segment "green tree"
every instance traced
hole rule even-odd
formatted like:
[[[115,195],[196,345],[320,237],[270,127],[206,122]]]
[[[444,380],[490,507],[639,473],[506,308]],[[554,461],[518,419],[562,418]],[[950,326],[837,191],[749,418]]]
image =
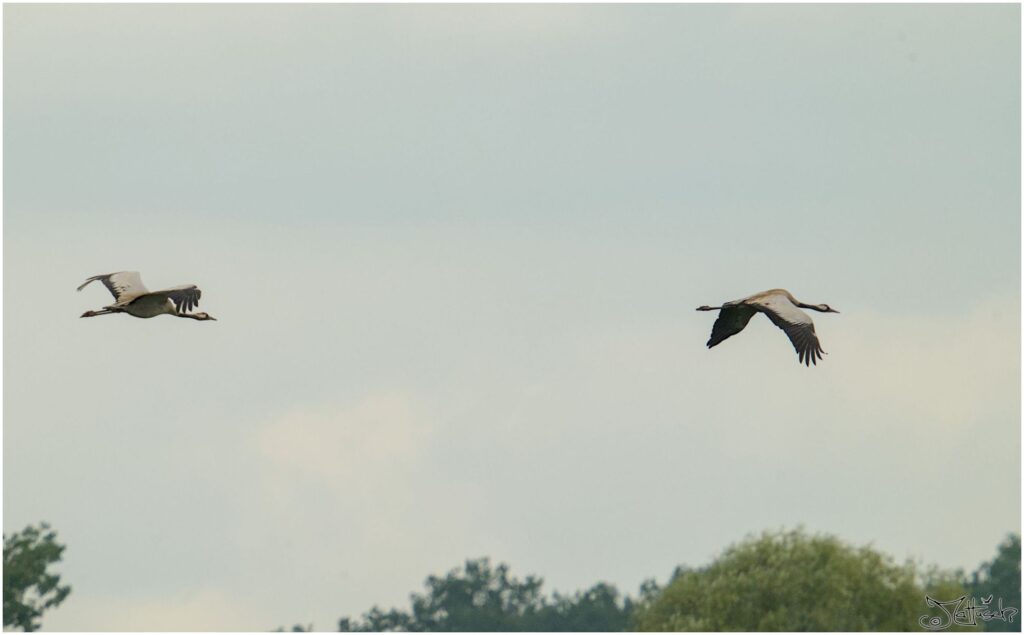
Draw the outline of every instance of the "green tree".
[[[664,590],[635,613],[635,627],[647,631],[912,631],[922,631],[918,619],[929,612],[924,598],[929,592],[938,597],[957,597],[965,591],[954,575],[935,572],[923,577],[912,564],[896,565],[889,557],[867,547],[853,548],[830,536],[809,536],[800,530],[766,534],[729,547],[717,560],[703,569],[679,569]]]
[[[428,594],[412,597],[412,613],[414,622],[427,631],[499,631],[522,630],[523,625],[532,621],[544,605],[541,593],[542,580],[530,575],[522,581],[510,576],[508,564],[501,564],[493,569],[487,559],[466,562],[464,572],[456,568],[442,578],[431,576],[427,579]]]
[[[985,563],[973,573],[969,588],[972,595],[978,599],[992,597],[991,610],[998,611],[1000,598],[1003,608],[1013,607],[1017,611],[1012,617],[1013,621],[996,619],[983,622],[986,631],[1021,631],[1021,547],[1019,534],[1011,534],[997,547],[997,553],[993,560]]]
[[[3,609],[4,627],[20,628],[27,632],[37,630],[40,625],[39,619],[45,610],[58,606],[70,593],[71,587],[67,585],[60,586],[60,576],[47,571],[49,566],[60,561],[65,547],[56,541],[56,535],[45,522],[36,527],[28,525],[22,532],[4,536],[3,587]]]
[[[406,612],[395,609],[385,612],[376,606],[364,614],[361,620],[341,619],[338,626],[340,631],[408,631],[412,632],[507,631],[600,631],[624,630],[629,624],[629,617],[633,604],[629,598],[622,597],[614,586],[604,583],[570,596],[557,594],[548,599],[542,592],[543,580],[533,575],[521,580],[510,575],[508,565],[502,564],[493,568],[487,558],[466,561],[464,568],[456,568],[443,577],[431,576],[426,579],[426,594],[411,594],[411,610]]]
[[[598,632],[603,631],[625,631],[630,625],[630,616],[634,603],[630,598],[621,596],[619,592],[613,585],[601,582],[586,590],[570,596],[566,596],[555,593],[552,600],[539,613],[530,630],[543,631]]]

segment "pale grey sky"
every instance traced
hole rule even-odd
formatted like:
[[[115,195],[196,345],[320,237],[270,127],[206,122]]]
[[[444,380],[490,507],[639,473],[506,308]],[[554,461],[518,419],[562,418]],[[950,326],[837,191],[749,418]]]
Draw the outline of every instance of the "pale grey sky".
[[[426,576],[484,554],[568,592],[606,579],[632,594],[646,576],[664,580],[676,564],[702,565],[747,533],[797,525],[942,566],[974,569],[1020,521],[1020,9],[1018,5],[674,6],[9,5],[4,7],[4,531],[47,519],[69,547],[60,570],[75,590],[43,623],[50,630],[268,629],[301,621],[325,629],[376,604],[402,606]],[[712,352],[703,347],[715,316],[692,309],[778,286],[843,313],[813,316],[827,356],[817,368],[803,368],[785,337],[763,317]],[[217,322],[77,316],[109,302],[102,287],[73,290],[87,275],[137,269],[151,288],[194,282]]]

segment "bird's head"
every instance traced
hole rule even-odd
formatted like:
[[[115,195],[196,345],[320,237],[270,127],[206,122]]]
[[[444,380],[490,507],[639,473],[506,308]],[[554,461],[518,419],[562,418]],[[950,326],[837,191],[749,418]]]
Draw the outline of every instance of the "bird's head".
[[[217,321],[215,318],[204,312],[198,312],[191,315],[194,319],[202,321],[210,320]]]
[[[830,307],[829,305],[825,304],[821,304],[820,307],[822,312],[840,313],[836,310]]]

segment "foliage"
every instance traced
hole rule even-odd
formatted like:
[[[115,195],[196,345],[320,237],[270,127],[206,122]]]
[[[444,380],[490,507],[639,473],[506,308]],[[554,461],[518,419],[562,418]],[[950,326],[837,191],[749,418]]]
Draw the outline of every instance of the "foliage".
[[[36,527],[28,526],[22,532],[4,536],[3,593],[3,607],[4,627],[20,628],[27,632],[40,628],[39,620],[45,610],[58,606],[70,594],[71,586],[60,586],[60,575],[47,572],[49,565],[60,561],[65,547],[56,542],[56,535],[45,522]]]
[[[376,607],[364,614],[360,622],[345,618],[339,621],[339,631],[410,631],[414,632],[459,631],[600,631],[622,630],[628,626],[632,603],[629,598],[622,598],[614,586],[601,582],[587,590],[568,596],[555,593],[551,599],[542,594],[543,580],[532,575],[520,580],[510,575],[508,565],[502,564],[492,568],[488,559],[467,560],[463,569],[456,568],[443,577],[429,576],[426,581],[426,594],[411,594],[411,612],[405,612],[395,609],[385,612]]]
[[[612,585],[603,582],[595,585],[586,591],[578,592],[572,596],[565,596],[555,593],[552,601],[541,610],[535,625],[535,631],[568,631],[579,632],[622,631],[628,629],[633,603],[628,597],[621,598],[617,589]]]
[[[912,564],[897,565],[887,556],[867,547],[853,548],[830,536],[809,536],[799,530],[789,532],[767,533],[727,549],[717,560],[703,569],[680,569],[661,594],[644,605],[635,615],[635,627],[647,631],[716,631],[733,630],[756,631],[921,631],[917,619],[928,612],[924,596],[930,592],[944,596],[965,591],[953,576],[934,573],[923,582]]]
[[[1013,618],[1013,622],[995,619],[984,622],[985,631],[1021,631],[1021,625],[1021,579],[1021,547],[1019,534],[1011,534],[998,547],[996,557],[990,562],[986,562],[973,574],[969,587],[971,595],[979,599],[992,596],[992,610],[998,610],[998,601],[1002,599],[1002,607],[1015,607],[1018,611]]]
[[[892,558],[869,547],[853,547],[832,536],[812,536],[797,530],[757,535],[727,549],[717,560],[702,568],[677,567],[666,587],[651,580],[644,582],[636,599],[621,595],[612,584],[600,583],[571,595],[543,595],[543,580],[533,575],[517,580],[504,563],[494,568],[486,558],[469,561],[442,577],[428,576],[423,594],[412,593],[410,610],[372,608],[359,619],[342,618],[339,623],[340,631],[619,631],[623,630],[866,631],[920,631],[929,618],[949,625],[953,603],[966,596],[1004,598],[1004,606],[1020,607],[1020,536],[1013,534],[999,546],[997,556],[978,570],[969,584],[962,573],[895,563]],[[1020,630],[1019,616],[1013,623],[992,620],[973,627],[956,624],[942,630]],[[927,605],[926,596],[945,603],[945,609]]]

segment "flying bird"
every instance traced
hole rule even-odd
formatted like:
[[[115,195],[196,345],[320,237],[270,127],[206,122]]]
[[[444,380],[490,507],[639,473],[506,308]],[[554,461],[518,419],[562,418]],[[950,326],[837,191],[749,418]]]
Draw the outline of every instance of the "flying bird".
[[[738,300],[725,303],[719,307],[703,306],[697,308],[698,311],[706,311],[719,310],[719,315],[713,326],[711,336],[707,343],[707,348],[712,348],[726,339],[742,331],[754,315],[759,312],[764,314],[789,337],[798,355],[799,362],[808,366],[812,363],[816,364],[824,353],[815,333],[814,325],[809,315],[800,309],[811,309],[825,313],[840,313],[826,304],[805,304],[797,300],[785,289],[772,289]]]
[[[149,291],[142,282],[138,272],[126,271],[90,277],[76,289],[80,291],[91,282],[98,281],[102,282],[115,298],[115,302],[98,311],[88,311],[82,314],[82,318],[114,313],[124,313],[141,318],[150,318],[165,314],[202,321],[217,319],[204,312],[188,313],[192,308],[197,307],[202,292],[194,285],[183,285],[157,291]]]

